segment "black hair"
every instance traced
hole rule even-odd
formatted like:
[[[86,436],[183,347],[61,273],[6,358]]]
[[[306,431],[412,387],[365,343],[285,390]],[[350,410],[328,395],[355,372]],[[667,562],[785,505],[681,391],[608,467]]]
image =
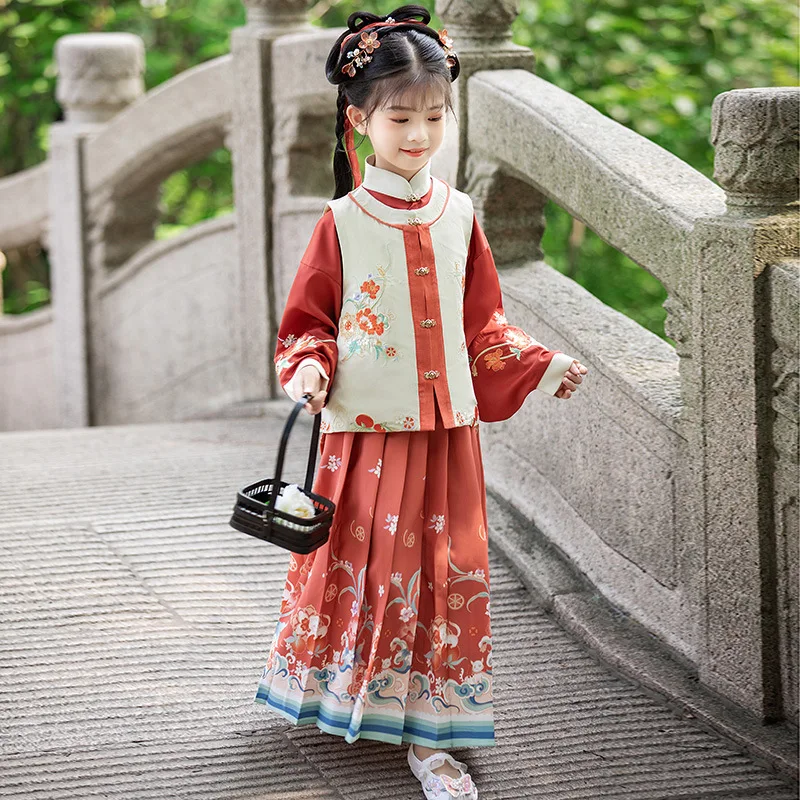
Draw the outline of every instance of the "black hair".
[[[328,56],[325,67],[327,80],[338,87],[336,126],[336,146],[333,157],[335,188],[334,199],[344,196],[353,189],[353,175],[344,140],[346,106],[351,104],[362,109],[368,119],[377,108],[383,108],[410,89],[418,90],[423,98],[432,89],[442,95],[447,109],[453,112],[452,83],[458,76],[461,67],[455,53],[446,54],[437,31],[427,26],[432,16],[424,6],[411,4],[399,7],[386,16],[380,16],[364,11],[353,12],[348,18],[348,28],[335,42]],[[358,46],[359,37],[354,35],[373,22],[385,22],[389,18],[403,24],[371,27],[368,32],[378,35],[380,46],[372,50],[369,61],[356,69],[353,76],[342,69],[353,58],[347,53]],[[402,22],[422,18],[419,22]]]

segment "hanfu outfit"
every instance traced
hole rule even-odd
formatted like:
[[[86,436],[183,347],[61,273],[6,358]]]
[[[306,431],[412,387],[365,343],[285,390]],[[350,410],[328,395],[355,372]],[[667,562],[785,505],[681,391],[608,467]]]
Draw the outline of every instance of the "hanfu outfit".
[[[349,742],[361,738],[442,748],[494,745],[491,630],[486,500],[478,422],[510,418],[534,388],[553,396],[574,359],[558,350],[549,350],[505,319],[496,265],[468,195],[430,175],[430,161],[409,180],[374,165],[373,154],[366,159],[364,181],[346,196],[327,202],[291,287],[280,326],[275,365],[281,384],[292,399],[300,399],[298,368],[309,363],[319,370],[327,395],[321,418],[320,461],[313,489],[337,504],[328,542],[308,555],[291,554],[276,631],[254,699],[296,724],[312,724]]]

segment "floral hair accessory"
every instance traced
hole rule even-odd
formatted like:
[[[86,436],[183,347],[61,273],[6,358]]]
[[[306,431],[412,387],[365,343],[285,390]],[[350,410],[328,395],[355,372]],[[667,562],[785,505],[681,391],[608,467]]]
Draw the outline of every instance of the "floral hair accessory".
[[[446,28],[438,31],[439,36],[439,40],[443,47],[446,57],[446,62],[448,67],[452,67],[456,64],[452,56],[455,56],[455,52],[453,48],[453,40],[448,36]]]
[[[355,48],[346,54],[351,60],[344,64],[341,71],[350,77],[355,77],[357,68],[362,68],[372,60],[372,52],[379,47],[380,43],[377,32],[367,32],[367,28],[413,23],[424,25],[420,20],[402,20],[398,22],[390,16],[384,19],[365,26],[360,30],[360,38]],[[455,64],[456,53],[453,47],[453,40],[448,36],[446,28],[438,31],[438,40],[444,50],[447,66],[451,69]],[[344,41],[341,48],[344,49]]]
[[[355,76],[357,67],[360,68],[373,59],[370,54],[380,45],[377,34],[378,33],[362,31],[360,38],[355,49],[346,54],[353,59],[348,62],[342,67],[342,71],[351,77]]]

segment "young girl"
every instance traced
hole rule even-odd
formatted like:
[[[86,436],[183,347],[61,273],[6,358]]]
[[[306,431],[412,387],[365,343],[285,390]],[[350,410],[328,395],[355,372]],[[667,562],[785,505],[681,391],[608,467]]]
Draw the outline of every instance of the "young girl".
[[[326,74],[339,90],[334,169],[337,190],[318,221],[291,288],[279,330],[275,366],[282,385],[293,401],[311,393],[306,411],[321,414],[320,463],[313,489],[337,504],[328,542],[308,555],[291,555],[277,627],[255,698],[295,724],[312,724],[351,743],[360,738],[409,745],[407,759],[427,798],[478,797],[465,765],[445,751],[449,748],[494,745],[492,666],[486,500],[478,421],[501,421],[513,415],[532,390],[567,400],[589,370],[568,355],[546,348],[505,319],[496,266],[468,195],[431,176],[429,161],[442,144],[447,110],[452,110],[451,83],[459,74],[459,62],[447,33],[429,28],[430,13],[422,6],[407,4],[383,18],[366,12],[353,13],[327,59]],[[353,129],[369,137],[375,153],[366,159],[363,181],[353,146]]]

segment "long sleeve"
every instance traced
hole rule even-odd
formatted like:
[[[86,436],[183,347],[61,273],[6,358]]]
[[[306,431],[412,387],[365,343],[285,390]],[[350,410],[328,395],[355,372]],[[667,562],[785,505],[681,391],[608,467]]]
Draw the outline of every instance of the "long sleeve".
[[[318,370],[322,378],[321,389],[326,391],[334,379],[338,355],[337,340],[341,301],[341,256],[333,216],[330,212],[323,214],[317,224],[301,261],[289,292],[279,328],[274,362],[279,381],[290,398],[296,401],[303,395],[299,381],[300,367],[310,364]]]
[[[559,388],[563,378],[575,359],[561,351],[549,349],[521,329],[510,324],[505,316],[501,289],[495,263],[485,235],[475,216],[466,267],[464,305],[464,323],[469,361],[481,420],[489,422],[501,421],[510,418],[521,406],[526,396],[535,389],[552,396]]]

